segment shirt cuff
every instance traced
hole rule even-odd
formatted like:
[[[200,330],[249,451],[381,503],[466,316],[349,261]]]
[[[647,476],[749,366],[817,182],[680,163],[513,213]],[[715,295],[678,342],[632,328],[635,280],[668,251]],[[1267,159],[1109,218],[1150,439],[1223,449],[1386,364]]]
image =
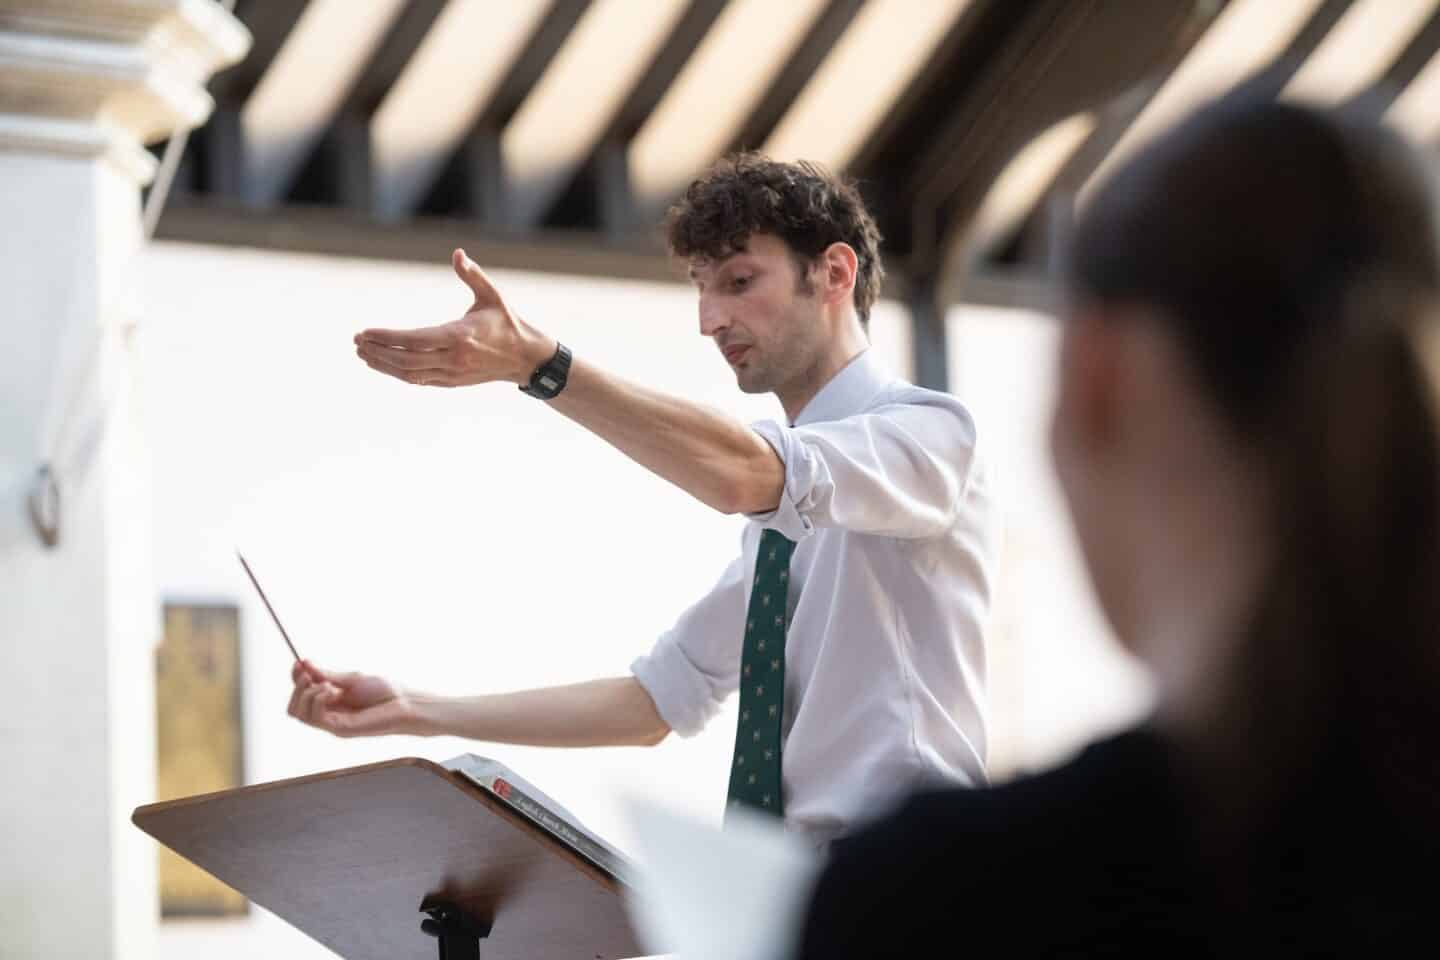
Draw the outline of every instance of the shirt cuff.
[[[792,430],[768,420],[752,423],[751,428],[769,443],[783,463],[785,470],[785,482],[779,504],[775,510],[765,513],[747,514],[748,518],[765,528],[774,529],[796,543],[813,534],[813,523],[800,512],[798,504],[804,501],[815,481],[816,463]]]
[[[670,633],[663,636],[650,654],[636,659],[631,665],[631,673],[654,701],[657,711],[672,731],[685,738],[698,734],[719,709],[705,675],[689,659]]]

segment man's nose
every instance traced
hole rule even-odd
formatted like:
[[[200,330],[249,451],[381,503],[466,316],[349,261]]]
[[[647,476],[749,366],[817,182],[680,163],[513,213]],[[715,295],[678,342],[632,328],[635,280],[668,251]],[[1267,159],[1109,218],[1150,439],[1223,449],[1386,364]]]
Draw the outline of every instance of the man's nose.
[[[699,312],[700,331],[703,336],[712,337],[729,326],[729,320],[722,308],[710,300],[702,296],[699,303]]]

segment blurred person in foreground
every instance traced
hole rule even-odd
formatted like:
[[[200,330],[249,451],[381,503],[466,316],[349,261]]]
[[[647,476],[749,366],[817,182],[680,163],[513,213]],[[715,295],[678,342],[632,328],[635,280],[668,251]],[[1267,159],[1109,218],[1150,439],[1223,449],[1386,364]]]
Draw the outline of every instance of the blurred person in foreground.
[[[1440,448],[1437,444],[1436,365],[1440,360],[1440,262],[1434,204],[1420,160],[1395,136],[1364,117],[1236,97],[1205,109],[1140,153],[1098,191],[1071,234],[1052,452],[1090,577],[1115,634],[1153,673],[1158,699],[1146,725],[1091,745],[1065,766],[988,790],[921,792],[892,815],[836,844],[813,895],[798,951],[806,959],[915,954],[927,943],[1043,955],[1388,955],[1431,938],[1434,863],[1440,862]]]
[[[712,340],[745,393],[774,393],[787,418],[748,426],[698,404],[623,381],[568,350],[518,315],[476,264],[456,250],[452,266],[475,300],[459,321],[420,330],[366,330],[355,338],[360,357],[374,369],[412,383],[450,387],[513,381],[642,465],[720,512],[747,515],[740,557],[625,676],[555,688],[469,697],[434,696],[401,689],[380,678],[296,665],[290,714],[342,736],[407,733],[547,746],[654,745],[671,733],[696,734],[738,687],[739,717],[727,802],[778,816],[818,847],[922,783],[977,785],[984,781],[983,654],[981,627],[988,605],[995,513],[971,415],[953,396],[912,386],[886,373],[868,350],[868,319],[883,277],[877,229],[854,186],[807,164],[785,164],[748,154],[724,160],[692,185],[668,217],[669,248],[686,261],[698,295],[699,332]],[[686,546],[635,517],[637,534],[652,540],[656,565]],[[604,509],[603,502],[585,503],[581,486],[574,509]]]

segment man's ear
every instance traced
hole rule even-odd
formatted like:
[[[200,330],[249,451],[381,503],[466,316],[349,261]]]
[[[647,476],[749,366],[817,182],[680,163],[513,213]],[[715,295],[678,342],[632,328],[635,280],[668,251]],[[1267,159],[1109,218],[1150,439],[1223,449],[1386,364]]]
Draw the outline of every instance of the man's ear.
[[[826,303],[848,303],[852,297],[858,269],[858,258],[851,245],[837,241],[825,249],[818,259],[818,291]]]

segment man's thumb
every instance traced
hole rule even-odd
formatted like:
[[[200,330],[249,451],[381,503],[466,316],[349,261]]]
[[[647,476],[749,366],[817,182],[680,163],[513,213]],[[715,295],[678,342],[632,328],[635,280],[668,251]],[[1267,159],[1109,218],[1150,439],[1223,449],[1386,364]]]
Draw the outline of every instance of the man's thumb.
[[[467,256],[463,249],[456,249],[452,256],[452,264],[457,275],[471,290],[477,299],[498,300],[500,295],[479,266]]]

